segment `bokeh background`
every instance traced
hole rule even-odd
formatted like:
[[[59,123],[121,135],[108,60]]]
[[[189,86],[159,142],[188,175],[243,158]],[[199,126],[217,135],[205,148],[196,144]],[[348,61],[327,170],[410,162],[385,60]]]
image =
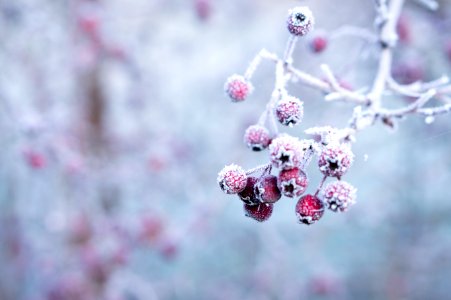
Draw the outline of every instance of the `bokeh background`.
[[[451,292],[451,195],[451,127],[450,116],[439,116],[430,125],[415,115],[401,122],[396,132],[379,125],[360,133],[353,148],[357,160],[345,179],[358,188],[357,204],[344,214],[326,213],[323,219],[312,227],[298,224],[294,213],[295,199],[284,198],[276,204],[272,219],[262,224],[245,217],[240,199],[225,195],[216,184],[217,171],[233,161],[248,169],[267,162],[267,153],[253,153],[241,142],[245,128],[257,120],[270,96],[274,78],[274,64],[264,61],[253,79],[255,91],[246,103],[232,104],[223,93],[224,80],[232,73],[242,73],[253,56],[262,48],[282,54],[288,35],[284,24],[288,8],[298,5],[309,5],[317,19],[316,33],[328,34],[348,25],[373,29],[373,0],[270,1],[262,0],[0,0],[0,299],[60,300],[99,299],[115,300],[166,299],[448,299]],[[451,2],[443,0],[437,13],[428,11],[408,0],[401,27],[403,39],[396,54],[395,75],[404,83],[451,74]],[[333,39],[324,53],[316,54],[309,48],[313,34],[301,40],[294,53],[295,66],[321,77],[319,64],[327,62],[343,82],[358,88],[370,85],[377,61],[377,48],[352,35]],[[294,83],[287,88],[306,103],[304,123],[286,132],[303,138],[307,127],[323,125],[344,127],[352,113],[351,104],[325,103],[321,93]],[[321,178],[314,162],[308,171],[313,192]],[[407,103],[408,99],[389,100],[392,108]]]

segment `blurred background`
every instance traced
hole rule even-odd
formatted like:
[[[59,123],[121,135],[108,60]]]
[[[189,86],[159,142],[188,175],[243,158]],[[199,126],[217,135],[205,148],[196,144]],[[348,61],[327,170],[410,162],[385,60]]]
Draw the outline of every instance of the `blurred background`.
[[[284,23],[289,7],[308,4],[316,16],[316,31],[299,42],[294,54],[295,66],[321,77],[319,64],[327,62],[343,83],[356,88],[369,86],[375,71],[378,48],[350,35],[332,39],[323,53],[312,52],[311,41],[318,32],[327,36],[348,24],[373,30],[373,0],[270,1],[261,0],[0,0],[0,299],[60,300],[99,299],[113,300],[168,299],[448,299],[451,291],[451,198],[449,188],[451,180],[451,116],[439,116],[432,122],[413,116],[401,122],[395,132],[379,125],[359,134],[353,149],[357,159],[345,179],[358,188],[357,204],[344,214],[326,213],[323,219],[312,227],[298,224],[294,213],[295,199],[284,198],[276,204],[271,220],[260,224],[245,216],[240,199],[224,194],[216,184],[217,173],[225,164],[236,163],[248,169],[267,162],[267,153],[250,152],[241,140],[246,126],[255,123],[270,97],[274,79],[274,64],[264,61],[252,80],[256,90],[245,103],[233,104],[224,96],[223,85],[229,74],[243,73],[251,59],[262,48],[282,54],[288,35]],[[404,83],[434,79],[451,71],[451,2],[443,0],[438,11],[430,12],[409,0],[399,26],[401,40],[393,67],[397,79]],[[324,103],[321,93],[294,83],[287,89],[306,103],[304,123],[286,132],[303,138],[305,128],[327,125],[345,127],[354,107],[343,103]],[[308,171],[313,192],[321,177],[314,162]],[[409,99],[402,99],[385,104],[393,108],[407,103]]]

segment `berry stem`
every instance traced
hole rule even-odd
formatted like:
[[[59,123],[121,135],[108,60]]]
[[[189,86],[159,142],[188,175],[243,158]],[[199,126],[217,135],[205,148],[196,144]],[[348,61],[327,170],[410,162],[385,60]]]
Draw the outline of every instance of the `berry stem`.
[[[244,77],[246,80],[250,81],[253,75],[265,56],[268,50],[262,49],[254,58],[250,63],[248,67],[245,72]]]
[[[268,169],[272,168],[271,164],[264,164],[253,168],[246,171],[246,175],[249,175],[256,172],[263,171],[265,173]]]
[[[287,43],[283,59],[285,67],[286,66],[291,64],[293,59],[292,60],[292,55],[294,51],[298,38],[297,36],[291,35],[288,40]]]
[[[314,195],[316,197],[319,193],[323,186],[328,176],[326,175],[324,175]]]

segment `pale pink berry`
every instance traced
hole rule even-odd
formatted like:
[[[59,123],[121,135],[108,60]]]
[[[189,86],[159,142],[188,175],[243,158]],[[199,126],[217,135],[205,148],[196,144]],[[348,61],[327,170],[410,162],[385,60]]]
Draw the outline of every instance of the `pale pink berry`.
[[[45,167],[47,163],[47,159],[46,158],[42,153],[31,150],[27,151],[24,152],[24,153],[26,161],[31,168],[36,169],[41,169]]]
[[[258,178],[249,176],[247,179],[247,183],[245,189],[239,193],[238,194],[238,195],[243,202],[250,205],[255,205],[259,203],[259,200],[255,192],[255,186],[258,180]]]
[[[287,170],[283,170],[279,173],[278,182],[279,189],[280,189],[284,196],[293,197],[302,195],[305,191],[308,185],[308,179],[305,173],[301,170],[297,168]]]
[[[327,176],[335,177],[339,178],[344,175],[352,164],[354,155],[350,149],[347,145],[336,143],[325,146],[321,152],[318,163],[320,171]]]
[[[352,205],[355,203],[356,193],[356,189],[350,184],[346,182],[342,181],[336,181],[329,184],[323,189],[322,193],[323,199],[329,209],[335,212],[339,211],[344,212]]]
[[[278,201],[281,197],[281,193],[278,187],[277,182],[277,177],[272,175],[267,175],[258,180],[255,186],[255,193],[260,202],[269,203],[274,203]]]
[[[296,138],[288,135],[282,135],[274,139],[273,139],[269,147],[270,159],[273,165],[278,168],[285,169],[290,169],[295,168],[299,166],[303,158],[303,146],[300,141]]]
[[[226,93],[230,98],[233,102],[240,102],[245,100],[249,95],[252,92],[253,88],[252,84],[242,76],[240,75],[235,74],[231,76],[227,79],[227,80],[224,87]]]
[[[303,36],[307,34],[314,26],[314,19],[313,15],[311,11],[308,7],[296,7],[288,11],[290,12],[287,21],[287,27],[290,33],[296,36]]]
[[[263,222],[269,219],[272,214],[273,210],[273,204],[269,203],[261,203],[257,205],[252,205],[244,204],[245,215],[259,222]]]
[[[247,182],[247,176],[244,169],[237,165],[232,164],[227,166],[226,166],[219,172],[217,180],[220,187],[225,193],[230,194],[235,194],[240,192],[244,190],[246,186]]]
[[[315,53],[320,53],[324,51],[328,45],[328,41],[326,37],[321,35],[319,35],[315,37],[310,41],[310,46],[311,50]]]
[[[324,205],[322,201],[317,197],[309,194],[301,197],[297,203],[295,211],[298,218],[299,222],[309,225],[313,224],[317,221],[323,216],[324,212]]]
[[[295,97],[290,96],[286,96],[281,100],[277,103],[275,111],[277,118],[282,125],[288,126],[292,127],[302,121],[303,116],[304,112],[303,108],[303,104],[300,100]]]
[[[266,148],[267,148],[271,141],[269,131],[264,127],[260,125],[252,125],[246,129],[244,136],[244,141],[247,145],[250,148],[254,151],[260,151]]]

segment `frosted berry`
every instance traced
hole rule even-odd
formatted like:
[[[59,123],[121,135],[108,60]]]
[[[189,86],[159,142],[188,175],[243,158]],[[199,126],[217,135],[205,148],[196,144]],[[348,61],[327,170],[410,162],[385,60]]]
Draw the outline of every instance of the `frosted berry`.
[[[245,100],[251,92],[252,92],[253,88],[252,84],[242,76],[240,75],[235,74],[235,75],[230,76],[227,80],[224,87],[225,91],[229,97],[230,97],[233,102],[240,102]]]
[[[322,193],[323,199],[329,209],[335,212],[339,210],[342,212],[346,211],[349,207],[355,203],[356,193],[356,189],[350,184],[346,182],[342,181],[336,181],[329,184],[323,189]]]
[[[308,7],[295,7],[289,11],[289,15],[287,21],[287,27],[290,33],[297,36],[303,36],[307,34],[312,28],[314,24],[314,19],[313,15],[311,11]]]
[[[244,141],[247,145],[250,148],[255,151],[260,151],[266,148],[267,148],[270,143],[271,140],[269,131],[264,127],[259,125],[252,125],[246,129],[244,136]]]
[[[240,166],[233,164],[226,166],[219,172],[217,180],[220,187],[225,193],[230,194],[235,194],[240,192],[244,190],[247,184],[247,176],[244,170]]]
[[[303,108],[303,104],[300,100],[295,97],[288,96],[278,102],[276,106],[275,112],[278,120],[282,124],[286,126],[293,126],[302,121],[304,111]]]
[[[297,138],[287,135],[282,135],[274,139],[273,139],[269,147],[270,159],[273,165],[278,168],[285,169],[290,169],[295,168],[299,166],[303,157],[303,150],[301,142]]]
[[[278,187],[277,182],[277,177],[272,175],[266,175],[259,180],[255,186],[255,193],[260,201],[260,202],[269,203],[273,203],[278,201],[281,197],[281,193]]]
[[[244,204],[245,215],[259,222],[263,222],[269,219],[272,214],[273,210],[273,204],[267,203],[263,203],[256,205],[252,205]]]
[[[339,178],[344,175],[352,164],[354,155],[348,146],[342,144],[334,143],[326,146],[322,151],[320,155],[318,163],[320,171],[327,176],[335,177]]]
[[[283,195],[289,197],[293,197],[302,195],[305,191],[308,185],[308,179],[305,173],[301,170],[297,168],[287,170],[282,170],[279,174],[278,181],[278,185]]]
[[[299,222],[309,225],[313,224],[317,221],[323,216],[324,212],[324,205],[322,201],[317,197],[309,194],[301,197],[297,203],[296,208],[296,214],[298,218]]]
[[[249,205],[255,205],[259,203],[258,197],[257,196],[255,192],[255,186],[258,180],[256,177],[248,177],[247,180],[247,184],[244,190],[239,193],[238,194],[238,195],[243,202]]]
[[[322,36],[316,36],[311,40],[310,45],[311,50],[315,53],[319,53],[323,52],[326,48],[328,44],[328,41],[326,37]]]

